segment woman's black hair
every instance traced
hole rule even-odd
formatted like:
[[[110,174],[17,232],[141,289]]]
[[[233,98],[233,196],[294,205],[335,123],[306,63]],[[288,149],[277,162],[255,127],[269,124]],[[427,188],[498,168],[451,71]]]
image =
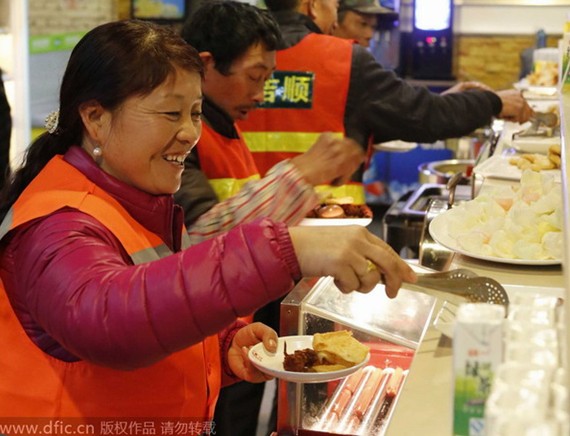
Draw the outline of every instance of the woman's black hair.
[[[247,52],[250,47],[259,43],[263,44],[266,49],[271,51],[276,50],[280,42],[280,33],[279,26],[270,13],[249,4],[235,1],[222,1],[217,0],[206,2],[192,14],[182,28],[182,37],[200,52],[211,52],[215,61],[215,67],[222,75],[228,75],[233,62]]]
[[[82,104],[91,101],[98,101],[105,109],[112,110],[119,108],[126,99],[132,96],[149,94],[169,77],[177,67],[203,75],[203,66],[197,51],[186,43],[179,35],[170,28],[145,21],[133,20],[124,20],[103,24],[91,30],[80,40],[71,53],[61,84],[59,103],[59,120],[57,130],[52,133],[46,132],[39,136],[27,149],[23,164],[12,176],[0,193],[0,219],[2,219],[19,196],[50,159],[59,154],[64,154],[72,145],[81,145],[84,129],[79,110]]]

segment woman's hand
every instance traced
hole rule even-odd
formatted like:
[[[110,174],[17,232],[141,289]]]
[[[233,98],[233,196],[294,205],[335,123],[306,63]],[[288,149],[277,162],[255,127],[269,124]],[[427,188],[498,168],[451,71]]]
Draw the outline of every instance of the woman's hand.
[[[332,226],[312,227],[293,227],[289,229],[302,274],[308,277],[333,276],[336,284],[343,293],[354,291],[368,292],[374,288],[381,279],[385,283],[386,293],[391,298],[395,297],[403,281],[412,283],[416,281],[416,275],[408,264],[404,262],[390,246],[361,226]]]
[[[238,377],[248,382],[257,383],[269,380],[273,378],[261,372],[253,365],[248,357],[248,352],[250,348],[260,342],[263,342],[265,348],[271,352],[275,352],[277,348],[277,335],[275,331],[269,327],[261,323],[252,323],[240,329],[235,335],[233,339],[232,344],[228,351],[228,363],[233,373]]]

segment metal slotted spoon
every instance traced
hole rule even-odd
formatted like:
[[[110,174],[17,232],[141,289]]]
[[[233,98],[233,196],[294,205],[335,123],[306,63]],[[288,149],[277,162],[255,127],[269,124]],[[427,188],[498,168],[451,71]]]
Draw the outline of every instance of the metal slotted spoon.
[[[416,283],[406,283],[406,288],[426,293],[427,289],[446,293],[462,297],[472,302],[480,302],[494,304],[498,304],[508,307],[509,301],[508,295],[504,288],[495,280],[490,278],[477,276],[476,273],[466,269],[457,269],[443,272],[417,274],[418,279]]]

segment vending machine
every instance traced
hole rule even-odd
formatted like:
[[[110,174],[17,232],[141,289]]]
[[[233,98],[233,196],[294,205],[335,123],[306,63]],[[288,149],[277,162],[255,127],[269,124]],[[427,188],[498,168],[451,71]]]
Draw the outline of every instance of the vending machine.
[[[410,37],[410,48],[411,62],[409,74],[414,79],[453,80],[452,68],[453,50],[453,0],[414,0],[413,9],[413,24]]]

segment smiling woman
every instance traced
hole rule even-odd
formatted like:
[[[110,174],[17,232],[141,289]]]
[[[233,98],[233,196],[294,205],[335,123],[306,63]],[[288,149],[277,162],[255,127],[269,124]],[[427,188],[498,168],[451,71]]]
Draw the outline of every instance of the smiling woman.
[[[3,423],[16,425],[32,417],[176,418],[181,422],[211,421],[220,387],[240,379],[258,383],[268,378],[248,360],[247,349],[259,343],[274,352],[278,336],[271,328],[260,323],[246,324],[237,319],[286,294],[301,276],[334,275],[343,291],[369,291],[378,281],[379,273],[361,273],[368,258],[386,272],[388,287],[395,293],[405,275],[414,274],[383,242],[359,228],[343,230],[342,237],[333,230],[288,229],[286,224],[266,218],[255,220],[193,246],[183,223],[183,210],[174,204],[172,193],[178,189],[185,159],[201,134],[201,122],[203,65],[197,51],[169,28],[138,20],[108,22],[89,31],[73,49],[60,85],[60,109],[51,116],[49,128],[28,147],[23,165],[9,178],[1,193],[0,262],[0,350],[11,350],[0,355],[0,417]]]
[[[114,113],[104,108],[97,102],[88,102],[80,107],[80,113],[89,135],[85,136],[81,145],[84,149],[93,154],[95,150],[102,156],[100,166],[107,173],[132,186],[152,194],[173,194],[179,189],[185,159],[201,134],[201,78],[199,72],[189,72],[177,67],[172,76],[147,95],[130,97],[123,103],[121,111]]]

